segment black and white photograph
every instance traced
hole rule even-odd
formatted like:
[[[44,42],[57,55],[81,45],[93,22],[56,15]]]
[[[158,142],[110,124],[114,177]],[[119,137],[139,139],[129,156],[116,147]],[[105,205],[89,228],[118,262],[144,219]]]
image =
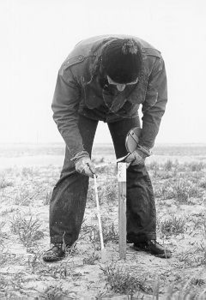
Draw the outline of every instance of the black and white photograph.
[[[202,0],[106,0],[102,1],[86,0],[0,0],[0,55],[1,107],[0,128],[0,300],[110,300],[206,300],[206,101],[205,97],[206,63],[206,2]]]

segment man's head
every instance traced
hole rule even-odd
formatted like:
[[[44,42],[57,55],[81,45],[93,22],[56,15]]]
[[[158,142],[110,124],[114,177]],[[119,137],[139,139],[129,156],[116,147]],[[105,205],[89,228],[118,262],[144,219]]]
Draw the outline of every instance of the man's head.
[[[141,60],[139,50],[137,45],[133,39],[115,39],[107,45],[102,54],[102,64],[107,76],[108,80],[110,84],[118,84],[120,85],[133,84],[137,83],[139,74],[141,67]]]

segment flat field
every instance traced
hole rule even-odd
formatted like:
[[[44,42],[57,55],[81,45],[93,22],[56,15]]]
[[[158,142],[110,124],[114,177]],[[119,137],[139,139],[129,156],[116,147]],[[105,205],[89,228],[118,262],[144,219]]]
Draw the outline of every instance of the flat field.
[[[42,253],[49,248],[49,203],[53,187],[59,177],[64,157],[64,148],[63,144],[33,145],[0,145],[0,197],[1,201],[0,212],[0,299],[112,299],[206,299],[206,145],[158,145],[154,148],[153,155],[147,159],[146,164],[152,180],[156,200],[157,218],[157,240],[173,251],[172,259],[161,259],[146,253],[134,251],[131,244],[127,244],[127,251],[126,260],[119,260],[118,227],[118,186],[114,151],[112,145],[94,145],[93,160],[97,168],[98,178],[98,191],[101,209],[104,239],[106,250],[106,261],[102,261],[95,198],[93,179],[91,179],[88,193],[87,205],[80,235],[76,243],[68,252],[65,259],[57,263],[49,264],[42,261]]]

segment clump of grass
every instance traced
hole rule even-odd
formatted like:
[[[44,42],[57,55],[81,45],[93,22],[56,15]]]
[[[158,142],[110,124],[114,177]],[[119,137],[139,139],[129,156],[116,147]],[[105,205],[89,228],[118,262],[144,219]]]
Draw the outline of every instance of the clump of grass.
[[[191,279],[187,281],[189,282],[183,282],[180,288],[177,290],[174,286],[170,286],[168,289],[167,293],[164,298],[170,300],[168,299],[189,300],[198,300],[205,299],[206,294],[206,290],[200,291],[199,293],[198,288],[198,286],[194,283],[196,282],[191,280]]]
[[[175,165],[171,160],[167,160],[164,164],[163,166],[163,170],[167,171],[167,172],[172,170]]]
[[[205,168],[205,164],[202,162],[191,162],[186,164],[187,168],[193,172],[197,172],[201,171]]]
[[[168,219],[161,222],[160,223],[159,228],[160,226],[160,231],[163,235],[168,236],[173,235],[177,235],[185,232],[186,220],[187,219],[183,218],[177,217],[173,215],[173,216]]]
[[[193,248],[195,249],[189,249],[191,250],[184,251],[178,254],[177,256],[179,260],[179,261],[184,263],[185,267],[192,268],[192,267],[205,266],[206,264],[206,252],[205,250],[201,251],[197,248]]]
[[[23,167],[21,172],[23,176],[28,178],[29,177],[33,177],[38,174],[38,171],[35,169],[31,167]]]
[[[191,218],[192,223],[193,221],[194,226],[193,230],[197,230],[199,229],[203,231],[203,234],[206,234],[206,223],[205,214],[203,213],[201,213],[196,217]]]
[[[84,223],[83,224],[80,236],[80,238],[83,238],[86,234],[88,237],[90,242],[94,245],[96,249],[99,249],[100,241],[99,230],[98,225],[91,225],[89,226]],[[103,220],[102,221],[102,226],[104,242],[105,244],[111,241],[112,242],[118,242],[119,238],[118,230],[114,224],[115,223],[108,224]]]
[[[6,216],[8,214],[13,212],[17,210],[15,207],[11,207],[6,209],[1,211],[0,216]]]
[[[118,242],[119,238],[119,235],[118,230],[113,222],[110,225],[103,223],[103,231],[104,239],[105,243],[108,243],[110,241],[114,242]]]
[[[201,278],[195,278],[197,277],[193,278],[192,277],[191,283],[192,285],[201,286],[205,284],[205,280]]]
[[[202,179],[198,184],[199,187],[205,189],[206,189],[206,179]]]
[[[165,184],[159,185],[154,189],[154,191],[155,197],[165,199],[165,200],[174,198],[174,189],[172,185],[167,182],[163,183]]]
[[[116,179],[115,178],[113,179],[108,180],[110,181],[105,182],[105,184],[100,188],[99,193],[100,204],[102,204],[106,201],[109,205],[110,203],[112,204],[116,203],[118,200],[118,184]]]
[[[118,199],[118,184],[116,178],[112,176],[111,178],[103,181],[100,181],[99,178],[97,182],[98,184],[98,193],[100,205],[105,204],[103,203],[112,204],[117,203]],[[89,203],[92,203],[96,205],[95,200],[95,195],[93,182],[91,182],[91,184],[89,187],[87,197]]]
[[[18,192],[15,197],[15,204],[18,205],[29,206],[33,200],[38,198],[42,193],[42,189],[38,187],[36,187],[32,189],[31,190],[27,188],[23,188],[20,190]]]
[[[86,258],[83,259],[83,264],[91,265],[95,265],[95,262],[99,260],[100,257],[99,256],[97,253],[93,252],[91,255]]]
[[[166,200],[167,199],[173,199],[177,200],[181,204],[185,203],[189,204],[191,198],[198,198],[202,197],[202,191],[196,186],[198,185],[193,184],[189,181],[184,179],[180,179],[178,178],[176,182],[171,183],[167,181],[163,184],[155,189],[155,196],[160,198],[160,197]]]
[[[44,199],[43,200],[43,205],[48,205],[50,202],[52,195],[52,190],[48,191],[47,192]]]
[[[18,213],[13,217],[13,221],[11,223],[11,230],[14,234],[18,235],[20,240],[23,244],[26,247],[30,247],[34,245],[36,241],[42,238],[43,238],[44,234],[43,233],[40,229],[41,224],[39,220],[37,219],[33,219],[33,217],[31,215],[28,219],[24,217],[20,214]]]
[[[33,272],[37,275],[41,277],[44,276],[48,276],[48,275],[55,279],[65,279],[69,277],[73,277],[75,279],[74,280],[78,277],[82,276],[82,274],[77,272],[75,272],[75,265],[71,256],[71,254],[66,251],[66,259],[65,259],[61,261],[57,264],[52,264],[42,263],[42,258],[38,253],[34,254],[33,259],[32,256],[28,262],[29,266]]]
[[[147,163],[147,168],[148,170],[157,171],[160,169],[160,164],[155,161],[154,161],[150,163]]]
[[[0,297],[3,297],[0,299],[7,299],[5,298],[9,299],[8,297],[7,290],[8,292],[8,288],[9,282],[8,284],[8,279],[1,275],[0,276]]]
[[[106,278],[106,286],[110,288],[113,292],[121,294],[125,294],[128,295],[133,296],[135,292],[139,291],[148,292],[149,289],[151,292],[151,288],[146,286],[145,282],[146,280],[142,276],[138,278],[137,276],[134,276],[122,267],[118,266],[114,263],[110,263],[112,264],[105,266],[107,267],[100,267],[104,274]]]
[[[47,300],[51,300],[62,299],[66,297],[67,295],[68,294],[64,291],[62,286],[61,285],[57,285],[55,286],[48,286],[44,292],[42,293],[41,294],[41,299]]]
[[[27,260],[28,265],[31,269],[32,273],[34,273],[37,268],[41,263],[41,254],[38,252],[34,252],[32,249],[30,252],[30,256],[28,258],[28,262]]]
[[[13,182],[12,182],[8,180],[3,176],[1,176],[0,181],[0,189],[4,189],[8,187],[10,187],[14,185]]]
[[[33,197],[30,193],[30,191],[26,189],[23,190],[21,191],[22,190],[18,191],[18,192],[15,197],[15,201],[14,203],[15,205],[19,205],[28,206],[30,203]]]
[[[7,234],[6,233],[2,231],[3,226],[4,228],[5,222],[0,222],[0,246],[3,244],[4,240],[7,236]]]
[[[174,197],[181,203],[187,202],[188,203],[189,198],[195,197],[196,198],[200,198],[202,195],[202,193],[199,188],[194,185],[193,185],[188,181],[183,180],[179,180],[174,186]]]
[[[0,253],[0,264],[2,268],[4,264],[6,264],[7,261],[8,263],[8,255],[4,253]],[[1,283],[0,286],[1,288]],[[2,246],[1,248],[3,248]]]

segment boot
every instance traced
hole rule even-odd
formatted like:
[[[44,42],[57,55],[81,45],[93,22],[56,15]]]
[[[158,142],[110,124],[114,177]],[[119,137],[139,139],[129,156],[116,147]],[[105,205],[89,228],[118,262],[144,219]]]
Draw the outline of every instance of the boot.
[[[137,251],[143,251],[151,253],[151,254],[160,258],[171,258],[172,254],[172,252],[171,251],[167,249],[163,246],[156,242],[156,240],[149,240],[151,241],[147,241],[139,243],[134,243],[133,248]]]
[[[47,250],[43,255],[43,260],[46,262],[55,262],[61,260],[65,257],[65,250],[63,250],[63,245],[61,244],[54,244],[51,249]]]

